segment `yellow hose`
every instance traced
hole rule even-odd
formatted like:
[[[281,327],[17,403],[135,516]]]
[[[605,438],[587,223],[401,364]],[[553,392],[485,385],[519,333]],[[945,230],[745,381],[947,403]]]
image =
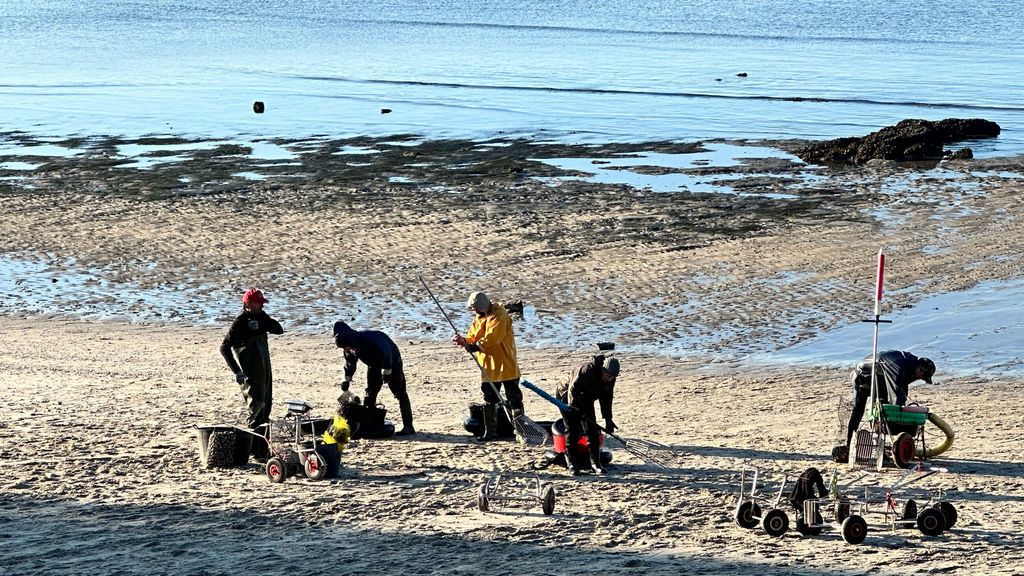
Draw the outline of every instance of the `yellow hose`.
[[[944,433],[946,437],[940,444],[932,448],[917,448],[917,458],[931,458],[940,454],[948,450],[952,445],[955,436],[953,430],[948,423],[931,411],[928,415],[928,419]]]

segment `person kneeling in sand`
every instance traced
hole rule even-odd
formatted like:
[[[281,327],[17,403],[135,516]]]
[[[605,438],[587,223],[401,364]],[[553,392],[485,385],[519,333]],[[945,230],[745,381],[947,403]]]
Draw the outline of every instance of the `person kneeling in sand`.
[[[415,434],[411,404],[406,387],[406,383],[400,351],[395,343],[385,333],[378,331],[356,331],[340,320],[334,324],[334,336],[337,347],[344,349],[344,380],[342,384],[343,396],[348,389],[357,367],[357,361],[362,361],[367,367],[367,383],[363,402],[364,406],[372,407],[376,405],[377,397],[383,385],[386,383],[398,402],[404,427],[394,435],[403,436]]]
[[[269,422],[272,403],[272,371],[267,334],[281,335],[284,331],[280,323],[269,316],[263,308],[268,301],[259,289],[250,289],[242,296],[243,310],[234,320],[220,347],[220,351],[240,387],[248,409],[247,425],[254,431],[259,431],[260,427]],[[262,442],[253,442],[252,454],[258,458],[265,458],[266,445]]]
[[[566,441],[567,452],[566,457],[567,470],[574,476],[579,473],[570,456],[585,431],[593,471],[598,474],[606,473],[601,461],[599,438],[601,431],[596,424],[595,400],[600,403],[606,431],[613,434],[616,428],[612,415],[612,406],[615,384],[620,371],[619,359],[597,355],[589,362],[574,370],[570,375],[568,381],[560,385],[555,395],[572,409],[562,413],[567,430]]]

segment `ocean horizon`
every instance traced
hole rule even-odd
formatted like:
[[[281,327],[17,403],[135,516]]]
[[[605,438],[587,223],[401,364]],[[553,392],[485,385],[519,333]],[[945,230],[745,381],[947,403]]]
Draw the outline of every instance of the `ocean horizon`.
[[[820,139],[862,135],[907,118],[981,117],[998,122],[1004,131],[997,139],[968,143],[979,157],[1024,154],[1024,102],[1017,72],[1024,67],[1024,45],[1013,23],[1024,21],[1024,5],[991,6],[984,2],[806,2],[706,0],[686,3],[659,0],[599,3],[586,0],[528,1],[512,5],[475,0],[424,5],[406,0],[253,2],[186,0],[9,0],[0,5],[0,53],[6,65],[0,80],[0,133],[50,137],[110,135],[128,137],[152,136],[282,138],[418,135],[428,139],[518,137],[570,143],[726,139]],[[264,114],[253,113],[254,101],[265,102]]]

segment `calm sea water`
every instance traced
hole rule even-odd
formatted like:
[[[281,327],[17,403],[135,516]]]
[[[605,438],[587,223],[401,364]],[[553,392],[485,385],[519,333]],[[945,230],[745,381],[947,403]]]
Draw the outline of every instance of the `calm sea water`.
[[[518,135],[565,141],[637,141],[657,139],[752,138],[825,138],[862,134],[905,118],[983,117],[999,122],[1005,131],[998,140],[974,146],[981,156],[1024,152],[1023,3],[982,0],[613,0],[454,0],[427,2],[420,0],[2,0],[0,6],[0,130],[52,136],[173,134],[224,137],[239,135],[296,137],[417,133],[431,138]],[[266,114],[253,114],[254,100],[266,101]]]

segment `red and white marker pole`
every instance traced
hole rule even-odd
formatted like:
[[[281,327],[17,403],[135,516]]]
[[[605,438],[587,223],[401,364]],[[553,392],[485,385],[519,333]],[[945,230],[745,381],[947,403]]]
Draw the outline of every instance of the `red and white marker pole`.
[[[872,348],[871,387],[869,401],[867,405],[869,429],[873,429],[875,424],[880,416],[880,409],[876,405],[878,397],[878,376],[877,372],[878,350],[878,331],[880,323],[891,323],[891,320],[881,320],[881,304],[883,296],[885,259],[884,251],[880,248],[877,257],[876,282],[874,297],[874,318],[863,322],[870,322],[874,324]],[[884,451],[882,431],[876,430],[873,452],[877,455],[877,466],[880,471],[883,461]],[[855,438],[850,438],[849,465],[856,465],[860,455],[860,444],[855,442]]]
[[[874,325],[872,351],[872,366],[871,389],[868,407],[869,413],[869,422],[874,422],[876,415],[874,408],[878,394],[877,364],[878,354],[877,350],[878,334],[878,327],[880,322],[881,308],[881,303],[883,294],[885,255],[880,247],[877,258],[876,285],[875,291],[874,314]]]
[[[881,303],[883,296],[884,270],[885,262],[885,255],[880,247],[877,258],[877,263],[876,284],[875,297],[874,314],[876,318],[880,316],[881,308]]]

